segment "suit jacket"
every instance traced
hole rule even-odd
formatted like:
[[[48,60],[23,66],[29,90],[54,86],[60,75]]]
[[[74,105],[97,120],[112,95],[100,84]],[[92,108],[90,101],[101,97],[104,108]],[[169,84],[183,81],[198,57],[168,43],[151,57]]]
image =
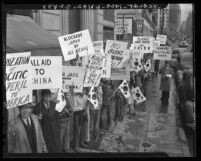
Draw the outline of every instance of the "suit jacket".
[[[8,124],[8,153],[32,153],[31,149],[26,132],[25,128],[22,121],[20,117],[20,115],[18,115],[15,119],[11,120]],[[33,121],[35,127],[36,133],[37,150],[37,154],[38,153],[48,152],[46,150],[46,145],[44,140],[43,135],[40,124],[36,115],[32,114],[31,113],[31,117]]]
[[[39,102],[34,109],[33,112],[33,113],[37,115],[41,112],[42,116],[42,118],[40,121],[43,134],[45,142],[46,142],[47,148],[49,153],[61,153],[62,151],[62,146],[60,136],[60,125],[59,127],[60,120],[60,116],[59,112],[55,110],[56,102],[50,101],[50,106],[47,110],[46,108],[42,102],[42,100],[40,104]]]

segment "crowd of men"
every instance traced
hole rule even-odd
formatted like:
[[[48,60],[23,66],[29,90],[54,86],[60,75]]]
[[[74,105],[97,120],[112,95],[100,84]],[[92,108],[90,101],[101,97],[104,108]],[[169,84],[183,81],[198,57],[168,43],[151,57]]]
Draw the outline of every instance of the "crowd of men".
[[[35,105],[34,103],[26,104],[18,107],[20,112],[18,116],[9,122],[8,127],[8,153],[69,153],[72,148],[75,152],[79,152],[81,148],[88,148],[91,139],[97,141],[101,135],[107,132],[112,132],[113,128],[113,124],[123,120],[127,112],[130,116],[135,117],[135,111],[134,107],[137,106],[135,101],[130,96],[127,100],[123,95],[120,90],[115,91],[123,81],[116,81],[101,79],[99,86],[95,88],[96,95],[98,100],[98,108],[94,109],[92,104],[88,101],[88,96],[90,89],[89,87],[84,87],[82,93],[74,93],[73,88],[70,88],[70,93],[72,97],[75,104],[84,110],[72,111],[71,103],[67,96],[69,93],[65,93],[66,106],[64,108],[61,113],[55,110],[56,102],[51,100],[51,90],[49,89],[42,90],[41,95],[41,101]],[[168,105],[170,86],[170,81],[174,74],[173,69],[169,66],[169,62],[165,60],[165,66],[159,70],[160,61],[155,61],[154,72],[148,73],[143,70],[137,73],[133,71],[130,73],[129,90],[138,86],[146,98],[146,82],[152,77],[158,76],[158,71],[161,75],[161,88],[162,94],[161,101],[163,105]],[[172,75],[172,77],[167,77],[168,73]]]

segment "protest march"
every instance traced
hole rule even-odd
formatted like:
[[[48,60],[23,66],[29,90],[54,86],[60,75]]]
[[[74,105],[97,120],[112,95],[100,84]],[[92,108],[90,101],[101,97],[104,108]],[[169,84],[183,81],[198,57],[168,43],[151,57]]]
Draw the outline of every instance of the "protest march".
[[[146,24],[146,18],[135,18],[135,24],[132,17],[127,16],[116,19],[114,28],[117,38],[112,39],[110,34],[105,34],[103,39],[99,38],[95,38],[99,33],[96,35],[92,32],[95,27],[84,27],[73,32],[67,32],[62,29],[62,34],[56,36],[56,40],[61,51],[61,55],[57,55],[53,51],[50,55],[42,54],[44,49],[37,51],[34,47],[29,50],[22,50],[18,52],[6,52],[6,77],[5,81],[6,93],[6,109],[8,113],[7,143],[8,153],[55,153],[110,152],[154,152],[159,151],[155,145],[159,146],[161,140],[166,141],[161,134],[172,137],[172,142],[176,142],[174,136],[166,132],[179,131],[171,128],[176,126],[174,120],[176,114],[173,111],[167,119],[160,119],[167,113],[161,114],[164,109],[174,111],[175,106],[172,102],[180,98],[187,98],[188,94],[182,97],[181,95],[175,96],[175,92],[185,93],[184,89],[192,93],[189,82],[189,88],[182,88],[182,81],[184,76],[186,80],[191,81],[191,77],[184,73],[185,67],[181,66],[181,57],[175,57],[175,51],[172,46],[168,44],[169,38],[165,32],[161,32],[154,34],[145,34]],[[192,104],[185,101],[184,105],[192,109]],[[135,25],[136,33],[132,35],[134,23]],[[173,67],[172,62],[176,60],[176,65]],[[49,13],[57,15],[53,10]],[[98,12],[97,19],[101,18]],[[192,120],[189,126],[194,125]],[[69,21],[69,26],[74,24]],[[51,29],[57,34],[56,29]],[[89,23],[95,23],[90,19]],[[162,129],[168,129],[164,133]],[[167,138],[167,145],[170,142]],[[191,109],[189,113],[193,113]],[[167,127],[163,126],[167,123]],[[147,139],[143,139],[145,135]],[[146,148],[145,144],[149,144]]]

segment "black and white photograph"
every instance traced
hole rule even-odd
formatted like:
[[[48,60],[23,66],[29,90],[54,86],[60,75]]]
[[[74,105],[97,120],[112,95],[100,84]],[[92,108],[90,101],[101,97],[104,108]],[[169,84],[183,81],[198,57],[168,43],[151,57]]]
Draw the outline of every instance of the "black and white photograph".
[[[53,157],[98,157],[106,158],[108,156],[117,157],[122,155],[132,157],[196,157],[196,122],[194,58],[195,43],[194,30],[194,3],[177,3],[155,4],[148,4],[56,4],[24,5],[14,5],[4,4],[2,14],[4,26],[3,35],[3,93],[4,143],[4,158],[15,157],[40,157],[44,158]]]

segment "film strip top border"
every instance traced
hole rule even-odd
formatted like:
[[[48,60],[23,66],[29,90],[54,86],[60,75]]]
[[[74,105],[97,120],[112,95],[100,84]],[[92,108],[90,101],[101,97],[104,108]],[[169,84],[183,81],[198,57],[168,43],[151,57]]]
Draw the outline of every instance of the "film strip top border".
[[[135,4],[19,4],[21,5],[17,4],[7,5],[9,4],[4,5],[4,7],[9,8],[17,8],[26,9],[30,8],[39,9],[50,10],[67,9],[90,9],[88,10],[93,9],[159,9],[166,8],[168,4],[155,4],[151,3],[147,4],[141,4],[137,3]]]

